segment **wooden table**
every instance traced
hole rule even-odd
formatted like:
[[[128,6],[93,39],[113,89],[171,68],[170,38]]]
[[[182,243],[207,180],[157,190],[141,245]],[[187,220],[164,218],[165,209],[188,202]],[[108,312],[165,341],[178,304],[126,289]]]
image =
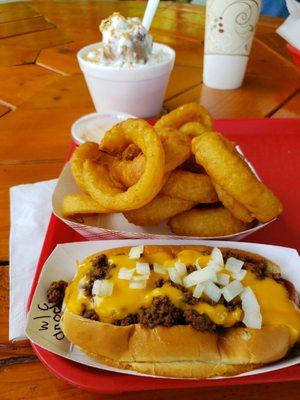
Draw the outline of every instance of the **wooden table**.
[[[94,110],[91,100],[76,61],[76,51],[87,44],[99,40],[98,24],[100,20],[117,10],[126,16],[142,16],[146,3],[133,1],[107,2],[46,0],[27,3],[0,4],[0,199],[1,211],[0,258],[0,399],[100,399],[98,395],[83,392],[55,378],[37,359],[27,341],[13,343],[8,341],[8,253],[9,209],[8,188],[13,185],[38,181],[57,177],[63,165],[65,155],[70,142],[70,126],[75,119]],[[211,90],[201,84],[205,10],[199,6],[161,2],[153,24],[152,33],[154,39],[172,46],[177,52],[176,63],[165,98],[165,107],[171,109],[187,101],[198,100],[208,107],[214,117],[258,117],[294,117],[300,115],[300,72],[293,64],[284,42],[274,31],[282,20],[266,17],[261,18],[257,29],[245,82],[241,89],[230,91]],[[266,399],[290,399],[299,396],[300,384],[296,383],[255,385],[243,387],[181,391],[154,392],[143,394],[142,399],[182,398],[221,399],[242,398],[246,400],[255,398]],[[116,397],[128,400],[142,398],[138,394],[129,394]]]

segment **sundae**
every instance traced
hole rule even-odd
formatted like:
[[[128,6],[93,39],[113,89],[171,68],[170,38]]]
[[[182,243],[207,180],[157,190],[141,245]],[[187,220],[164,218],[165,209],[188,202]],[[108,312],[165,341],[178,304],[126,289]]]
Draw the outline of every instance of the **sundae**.
[[[102,41],[88,46],[78,52],[78,61],[83,72],[97,111],[106,112],[117,111],[144,117],[156,115],[161,110],[164,94],[170,73],[173,67],[175,56],[174,50],[167,46],[159,43],[153,43],[150,35],[139,18],[126,18],[119,13],[115,13],[103,20],[100,25],[100,30],[102,34]]]
[[[165,52],[154,44],[153,47],[152,37],[143,26],[141,21],[138,17],[130,18],[126,18],[119,13],[115,13],[102,21],[99,28],[102,34],[102,41],[97,48],[87,53],[84,58],[88,61],[103,65],[121,67],[133,67],[160,63],[167,60],[170,56]]]

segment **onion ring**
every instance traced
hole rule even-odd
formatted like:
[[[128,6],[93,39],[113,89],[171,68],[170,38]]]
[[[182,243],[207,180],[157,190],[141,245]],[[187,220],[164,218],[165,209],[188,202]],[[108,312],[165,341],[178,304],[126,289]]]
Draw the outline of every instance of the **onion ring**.
[[[129,211],[124,213],[125,218],[131,223],[142,226],[156,225],[173,216],[184,211],[192,208],[195,204],[195,202],[180,199],[159,194],[152,201],[141,208],[135,210]]]
[[[110,170],[110,175],[112,179],[119,182],[124,186],[128,188],[132,186],[137,183],[140,178],[145,170],[146,160],[145,156],[141,153],[136,157],[132,160],[122,159],[115,158],[111,165]]]
[[[271,220],[277,216],[282,212],[282,207],[281,203],[268,187],[258,180],[241,156],[235,151],[231,149],[223,138],[221,134],[214,132],[207,132],[192,139],[192,150],[195,155],[197,163],[203,166],[208,174],[214,182],[220,185],[226,192],[250,211],[259,221],[264,222]]]
[[[178,129],[183,125],[189,122],[199,122],[209,129],[211,129],[213,124],[211,115],[203,106],[197,103],[188,103],[179,107],[167,114],[163,116],[156,122],[155,127],[156,128],[166,127],[170,127]]]
[[[123,191],[115,186],[109,176],[106,176],[102,166],[89,159],[84,162],[83,169],[83,177],[87,191],[91,196],[96,201],[105,208],[120,211],[126,211],[142,207],[153,199],[161,189],[163,182],[165,167],[165,156],[162,144],[154,128],[145,121],[136,119],[130,119],[116,125],[106,133],[100,145],[100,149],[111,154],[120,154],[130,143],[134,143],[140,148],[146,158],[145,169],[142,175],[136,183],[125,191]]]
[[[202,123],[200,122],[191,121],[186,123],[179,128],[179,130],[185,134],[191,139],[202,134],[203,133],[211,129],[209,128]]]
[[[217,193],[219,199],[227,209],[231,212],[234,217],[244,222],[252,222],[255,218],[251,213],[251,212],[247,210],[244,206],[227,193],[221,186],[217,184],[213,184]]]
[[[191,156],[191,146],[190,142],[186,136],[176,129],[167,127],[155,129],[162,142],[163,147],[165,152],[165,174],[173,170],[180,165],[185,161]]]
[[[94,200],[87,194],[72,194],[64,196],[62,203],[62,214],[65,218],[70,217],[77,215],[92,214],[107,213],[111,213],[111,210],[106,209]]]
[[[237,219],[224,207],[209,209],[194,209],[186,211],[171,218],[168,223],[173,233],[178,235],[189,236],[207,237],[222,236],[228,235],[241,232],[251,227],[252,226]]]
[[[161,140],[165,154],[165,173],[172,171],[190,157],[191,153],[190,144],[186,136],[177,130],[170,128],[163,128],[155,130]],[[128,154],[137,154],[137,153],[132,146],[129,153],[128,147],[123,153],[121,158],[116,158],[112,163],[110,169],[111,177],[126,187],[129,187],[133,185],[137,182],[144,171],[146,162],[145,155],[141,153],[131,160]]]
[[[76,183],[81,190],[86,191],[85,184],[82,176],[83,172],[83,165],[86,159],[92,159],[96,160],[99,155],[99,148],[98,144],[91,142],[86,142],[76,148],[71,158],[70,163],[71,171]]]
[[[204,174],[193,173],[188,171],[178,170],[174,170],[170,175],[168,179],[162,189],[161,193],[169,196],[195,202],[196,203],[213,203],[218,202],[218,197],[216,192],[214,188],[208,175]]]
[[[134,144],[132,143],[122,152],[121,159],[124,160],[132,160],[137,157],[137,156],[141,154],[141,150]]]

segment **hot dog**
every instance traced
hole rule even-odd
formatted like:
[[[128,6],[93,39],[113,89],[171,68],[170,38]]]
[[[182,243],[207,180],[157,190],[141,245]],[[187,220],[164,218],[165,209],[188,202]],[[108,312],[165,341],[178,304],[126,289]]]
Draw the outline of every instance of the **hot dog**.
[[[254,369],[283,358],[300,339],[300,311],[296,303],[296,292],[292,284],[282,279],[279,266],[259,255],[235,249],[176,245],[172,246],[141,246],[112,249],[92,255],[79,264],[75,277],[68,285],[63,296],[56,281],[48,291],[48,301],[59,301],[53,294],[53,287],[63,303],[61,326],[66,337],[88,355],[107,365],[154,375],[187,378],[203,378],[234,375]]]

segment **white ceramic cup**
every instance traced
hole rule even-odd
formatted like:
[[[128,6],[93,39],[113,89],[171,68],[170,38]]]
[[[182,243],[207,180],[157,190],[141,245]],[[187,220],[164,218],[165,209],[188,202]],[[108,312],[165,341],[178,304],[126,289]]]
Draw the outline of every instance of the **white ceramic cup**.
[[[256,26],[259,16],[260,8],[262,0],[207,0],[206,7],[205,40],[203,76],[203,81],[206,86],[218,89],[234,89],[240,87],[243,81]]]
[[[144,118],[157,115],[161,110],[165,92],[171,71],[173,67],[175,58],[175,51],[171,48],[163,44],[153,43],[153,50],[161,50],[168,55],[167,60],[158,64],[138,66],[133,68],[116,67],[101,65],[87,61],[82,56],[86,54],[99,46],[99,42],[85,47],[78,52],[77,56],[80,67],[84,75],[91,96],[97,111],[101,113],[115,111],[131,114]]]

